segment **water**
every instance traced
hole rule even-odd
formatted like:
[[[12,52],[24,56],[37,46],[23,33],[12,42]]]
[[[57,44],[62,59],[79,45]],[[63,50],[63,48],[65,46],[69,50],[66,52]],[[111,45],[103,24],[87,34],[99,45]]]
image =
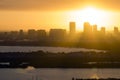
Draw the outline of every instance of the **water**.
[[[0,69],[0,80],[72,80],[72,77],[77,78],[120,78],[120,69],[94,69],[96,68],[90,69],[62,69],[52,68],[54,69],[49,68],[45,68],[35,69],[30,67],[26,69]]]
[[[73,76],[75,78],[120,78],[120,69],[94,69],[96,68],[90,69],[70,69],[54,68],[42,68],[36,69],[33,67],[29,67],[25,69],[0,69],[0,80],[72,80]],[[56,47],[36,47],[20,46],[0,46],[0,52],[28,52],[41,50],[46,52],[49,51],[47,52],[52,52],[56,53],[59,52],[63,52],[67,53],[70,52],[87,51],[92,51],[101,52],[102,50],[89,49],[81,48],[72,48]],[[2,64],[4,64],[3,62]]]
[[[86,50],[86,52],[90,51],[101,52],[105,52],[102,50],[91,49],[79,48],[72,48],[58,47],[36,47],[22,46],[0,46],[0,52],[28,52],[41,50],[45,52],[53,52],[54,53],[63,52],[67,53],[71,52],[75,52],[84,51],[85,52]]]

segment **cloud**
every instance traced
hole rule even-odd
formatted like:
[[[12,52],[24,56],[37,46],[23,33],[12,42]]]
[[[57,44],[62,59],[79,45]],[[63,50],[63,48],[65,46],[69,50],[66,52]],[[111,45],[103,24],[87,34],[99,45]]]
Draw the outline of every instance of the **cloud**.
[[[107,9],[112,9],[119,10],[120,8],[120,0],[0,0],[0,9],[3,10],[66,10],[80,8],[83,6],[88,5],[95,5],[95,6]]]

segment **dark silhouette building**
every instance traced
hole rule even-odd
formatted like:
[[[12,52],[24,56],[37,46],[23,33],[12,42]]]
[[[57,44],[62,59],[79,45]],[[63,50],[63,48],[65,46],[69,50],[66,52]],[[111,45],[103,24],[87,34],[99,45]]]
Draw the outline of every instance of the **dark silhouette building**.
[[[12,31],[10,32],[11,40],[17,40],[18,38],[18,31]]]
[[[36,30],[34,29],[29,29],[28,32],[28,39],[31,40],[36,40]]]
[[[46,41],[47,36],[47,32],[44,30],[37,30],[37,35],[36,33],[37,37],[37,40],[42,41]]]
[[[24,40],[25,38],[25,34],[23,30],[21,30],[23,29],[19,30],[19,35],[18,39],[20,40]]]
[[[1,40],[5,41],[10,40],[12,36],[11,36],[9,32],[0,32],[0,40],[3,41]]]
[[[51,29],[49,33],[50,42],[51,41],[57,42],[64,41],[64,40],[66,36],[66,30],[62,29]]]

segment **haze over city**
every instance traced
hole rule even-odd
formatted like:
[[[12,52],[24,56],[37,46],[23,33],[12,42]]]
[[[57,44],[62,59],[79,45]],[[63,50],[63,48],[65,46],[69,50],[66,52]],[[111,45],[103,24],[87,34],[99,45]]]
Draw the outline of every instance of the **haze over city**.
[[[0,0],[0,80],[120,80],[120,0]]]
[[[69,22],[73,21],[76,22],[76,27],[77,31],[79,31],[83,30],[83,23],[87,21],[91,23],[89,24],[97,24],[99,29],[102,27],[106,27],[106,30],[113,30],[114,26],[115,26],[119,27],[120,25],[119,23],[120,19],[120,8],[119,3],[120,5],[120,0],[73,0],[59,0],[61,1],[55,0],[1,0],[0,3],[0,31],[7,31],[23,29],[23,30],[32,29],[43,29],[48,30],[52,28],[56,28],[69,29]]]

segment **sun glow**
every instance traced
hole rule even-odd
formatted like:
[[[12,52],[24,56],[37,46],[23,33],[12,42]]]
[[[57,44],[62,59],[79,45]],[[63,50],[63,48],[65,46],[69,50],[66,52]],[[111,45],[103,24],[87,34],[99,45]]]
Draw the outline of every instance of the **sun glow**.
[[[93,25],[94,24],[100,25],[97,27],[100,28],[100,27],[105,25],[105,24],[109,22],[109,15],[106,11],[97,9],[98,8],[88,7],[87,7],[80,10],[77,10],[69,12],[70,19],[68,20],[73,21],[74,21],[79,25],[79,24],[83,24],[84,22],[88,22]],[[78,29],[82,28],[83,26],[77,26]]]
[[[84,21],[87,21],[91,23],[92,24],[93,24],[97,23],[98,19],[102,17],[103,15],[104,14],[100,11],[94,8],[90,7],[86,8],[82,10],[81,11],[81,16]],[[101,16],[101,14],[102,14],[102,15]]]

